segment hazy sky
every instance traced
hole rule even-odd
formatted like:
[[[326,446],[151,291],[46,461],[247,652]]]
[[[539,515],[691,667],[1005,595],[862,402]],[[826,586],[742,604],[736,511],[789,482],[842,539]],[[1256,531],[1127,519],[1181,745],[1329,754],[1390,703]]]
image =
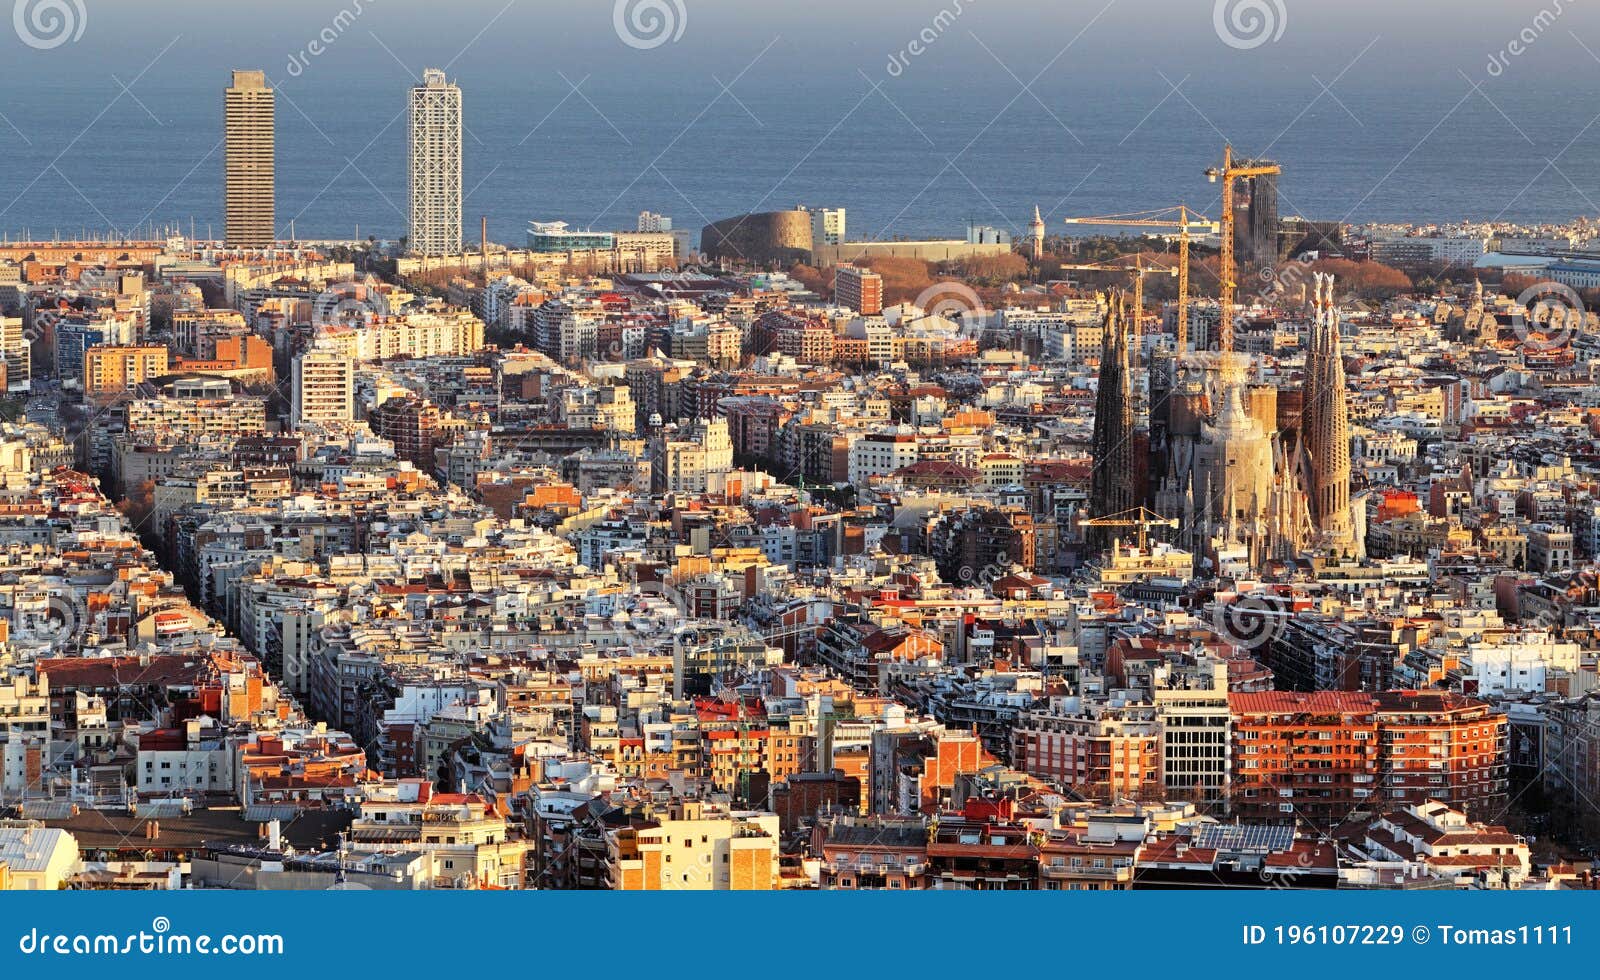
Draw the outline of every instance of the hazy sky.
[[[1093,18],[1094,25],[1071,51],[1071,61],[1086,68],[1124,71],[1152,60],[1185,72],[1221,72],[1260,78],[1317,68],[1382,36],[1385,58],[1366,66],[1394,84],[1458,69],[1481,73],[1489,57],[1545,10],[1561,13],[1513,76],[1573,69],[1592,77],[1595,64],[1569,37],[1600,31],[1600,9],[1571,0],[1256,0],[1261,6],[1284,11],[1282,37],[1242,55],[1220,44],[1213,28],[1212,0],[905,0],[676,0],[661,1],[685,11],[682,36],[644,55],[620,45],[612,29],[613,0],[281,0],[226,4],[208,0],[59,0],[79,3],[88,12],[83,36],[67,48],[37,54],[18,48],[1,68],[8,82],[36,76],[42,84],[89,61],[134,64],[178,34],[184,35],[183,57],[165,70],[204,69],[231,63],[279,65],[330,24],[341,10],[362,12],[326,59],[348,65],[373,65],[374,32],[404,59],[447,61],[472,42],[462,62],[522,63],[531,72],[545,65],[621,72],[645,80],[669,71],[736,63],[747,52],[780,35],[793,62],[829,69],[881,69],[888,56],[945,10],[963,9],[944,46],[971,55],[970,31],[1027,67],[1050,57]],[[49,60],[63,50],[72,58]],[[1074,66],[1057,64],[1064,75]]]
[[[802,3],[738,0],[18,0],[23,8],[56,5],[73,12],[71,37],[28,45],[0,25],[0,229],[54,222],[127,227],[146,217],[216,213],[220,92],[230,67],[264,68],[279,89],[280,211],[314,220],[331,208],[389,229],[403,200],[402,143],[393,120],[416,71],[445,65],[467,92],[469,202],[519,221],[540,215],[616,224],[631,210],[658,204],[697,226],[703,213],[817,200],[840,180],[819,163],[861,153],[856,175],[886,183],[859,192],[875,202],[902,184],[929,184],[933,196],[879,216],[887,234],[905,230],[925,208],[970,208],[1005,226],[1025,222],[1026,202],[1060,200],[1081,183],[1084,207],[1171,196],[1228,137],[1245,153],[1269,152],[1289,166],[1286,209],[1325,217],[1393,215],[1438,193],[1451,216],[1600,214],[1600,4],[1550,0],[817,0]],[[655,4],[673,28],[659,46],[618,36],[616,11]],[[1229,39],[1216,26],[1218,5],[1265,17],[1266,33]],[[867,153],[851,141],[904,142],[900,155]],[[592,166],[595,153],[619,163],[622,176]]]

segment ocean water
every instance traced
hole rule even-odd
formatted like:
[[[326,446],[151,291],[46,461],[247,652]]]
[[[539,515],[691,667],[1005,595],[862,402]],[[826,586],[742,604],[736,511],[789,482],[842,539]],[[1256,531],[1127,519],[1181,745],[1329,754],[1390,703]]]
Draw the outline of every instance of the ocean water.
[[[1216,189],[1201,176],[1230,139],[1239,154],[1281,161],[1282,212],[1316,219],[1435,221],[1496,218],[1537,223],[1600,213],[1600,57],[1600,23],[1585,10],[1544,25],[1522,55],[1504,55],[1540,4],[1417,2],[1394,14],[1376,4],[1316,5],[1275,0],[1287,19],[1282,38],[1239,50],[1218,38],[1211,2],[955,3],[963,12],[933,28],[941,2],[762,4],[657,0],[684,30],[654,47],[629,46],[618,36],[613,2],[294,0],[262,5],[76,0],[84,11],[82,36],[44,49],[0,31],[0,230],[11,237],[122,233],[156,224],[221,234],[221,95],[230,67],[264,67],[278,87],[278,212],[281,234],[303,237],[397,236],[405,232],[405,94],[415,72],[443,64],[464,89],[467,238],[487,215],[493,240],[519,242],[527,220],[565,220],[581,227],[630,228],[641,209],[663,212],[688,229],[737,213],[798,205],[847,207],[852,238],[960,236],[969,220],[1022,234],[1036,204],[1060,231],[1059,218],[1188,203],[1215,215]]]

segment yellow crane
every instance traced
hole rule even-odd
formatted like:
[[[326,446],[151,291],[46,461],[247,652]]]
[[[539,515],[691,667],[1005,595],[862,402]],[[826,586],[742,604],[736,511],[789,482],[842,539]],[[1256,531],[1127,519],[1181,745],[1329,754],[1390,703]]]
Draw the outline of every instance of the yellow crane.
[[[1144,278],[1151,273],[1179,276],[1181,286],[1183,277],[1179,269],[1165,266],[1147,266],[1143,264],[1142,259],[1136,256],[1133,266],[1119,265],[1112,263],[1070,264],[1059,267],[1064,271],[1082,271],[1125,272],[1129,274],[1134,286],[1134,314],[1133,321],[1138,331],[1142,331]]]
[[[1175,207],[1094,217],[1067,218],[1065,223],[1076,225],[1095,225],[1175,230],[1179,232],[1180,251],[1178,269],[1177,338],[1177,351],[1182,354],[1187,344],[1189,281],[1189,249],[1191,232],[1214,234],[1219,233],[1219,224],[1193,211],[1183,204]]]
[[[1140,507],[1099,518],[1087,519],[1080,522],[1081,526],[1090,527],[1136,528],[1138,548],[1142,552],[1148,552],[1148,530],[1153,527],[1176,529],[1180,527],[1180,521],[1172,518],[1166,518],[1145,507]]]
[[[1234,196],[1234,183],[1239,179],[1281,174],[1281,167],[1275,164],[1246,161],[1236,166],[1231,145],[1226,145],[1222,166],[1210,168],[1204,173],[1212,183],[1222,182],[1221,256],[1219,265],[1220,349],[1224,354],[1233,350],[1233,310],[1237,275],[1234,244],[1235,209]]]

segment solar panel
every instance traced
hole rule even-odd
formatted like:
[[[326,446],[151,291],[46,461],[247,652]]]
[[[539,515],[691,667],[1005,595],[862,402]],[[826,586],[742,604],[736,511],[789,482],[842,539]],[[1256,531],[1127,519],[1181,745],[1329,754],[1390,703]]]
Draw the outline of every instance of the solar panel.
[[[1294,827],[1286,825],[1233,825],[1214,824],[1201,826],[1194,834],[1194,846],[1228,852],[1258,852],[1263,853],[1285,851],[1292,846],[1294,838]]]

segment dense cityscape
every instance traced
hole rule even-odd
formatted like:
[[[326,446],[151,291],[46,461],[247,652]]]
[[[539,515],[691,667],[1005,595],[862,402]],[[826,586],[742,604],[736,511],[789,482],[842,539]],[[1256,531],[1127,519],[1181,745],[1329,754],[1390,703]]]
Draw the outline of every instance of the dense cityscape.
[[[225,230],[0,243],[0,775],[0,889],[603,889],[618,890],[1589,889],[1600,840],[1600,334],[1600,223],[1355,224],[1279,214],[1293,171],[1225,148],[1194,164],[1194,183],[1112,215],[1035,214],[1024,235],[970,221],[939,240],[861,239],[830,203],[723,217],[694,230],[651,210],[628,229],[589,229],[545,213],[508,245],[463,208],[463,130],[473,94],[430,68],[403,99],[409,226],[399,239],[285,240],[274,194],[278,98],[262,70],[217,79]]]

